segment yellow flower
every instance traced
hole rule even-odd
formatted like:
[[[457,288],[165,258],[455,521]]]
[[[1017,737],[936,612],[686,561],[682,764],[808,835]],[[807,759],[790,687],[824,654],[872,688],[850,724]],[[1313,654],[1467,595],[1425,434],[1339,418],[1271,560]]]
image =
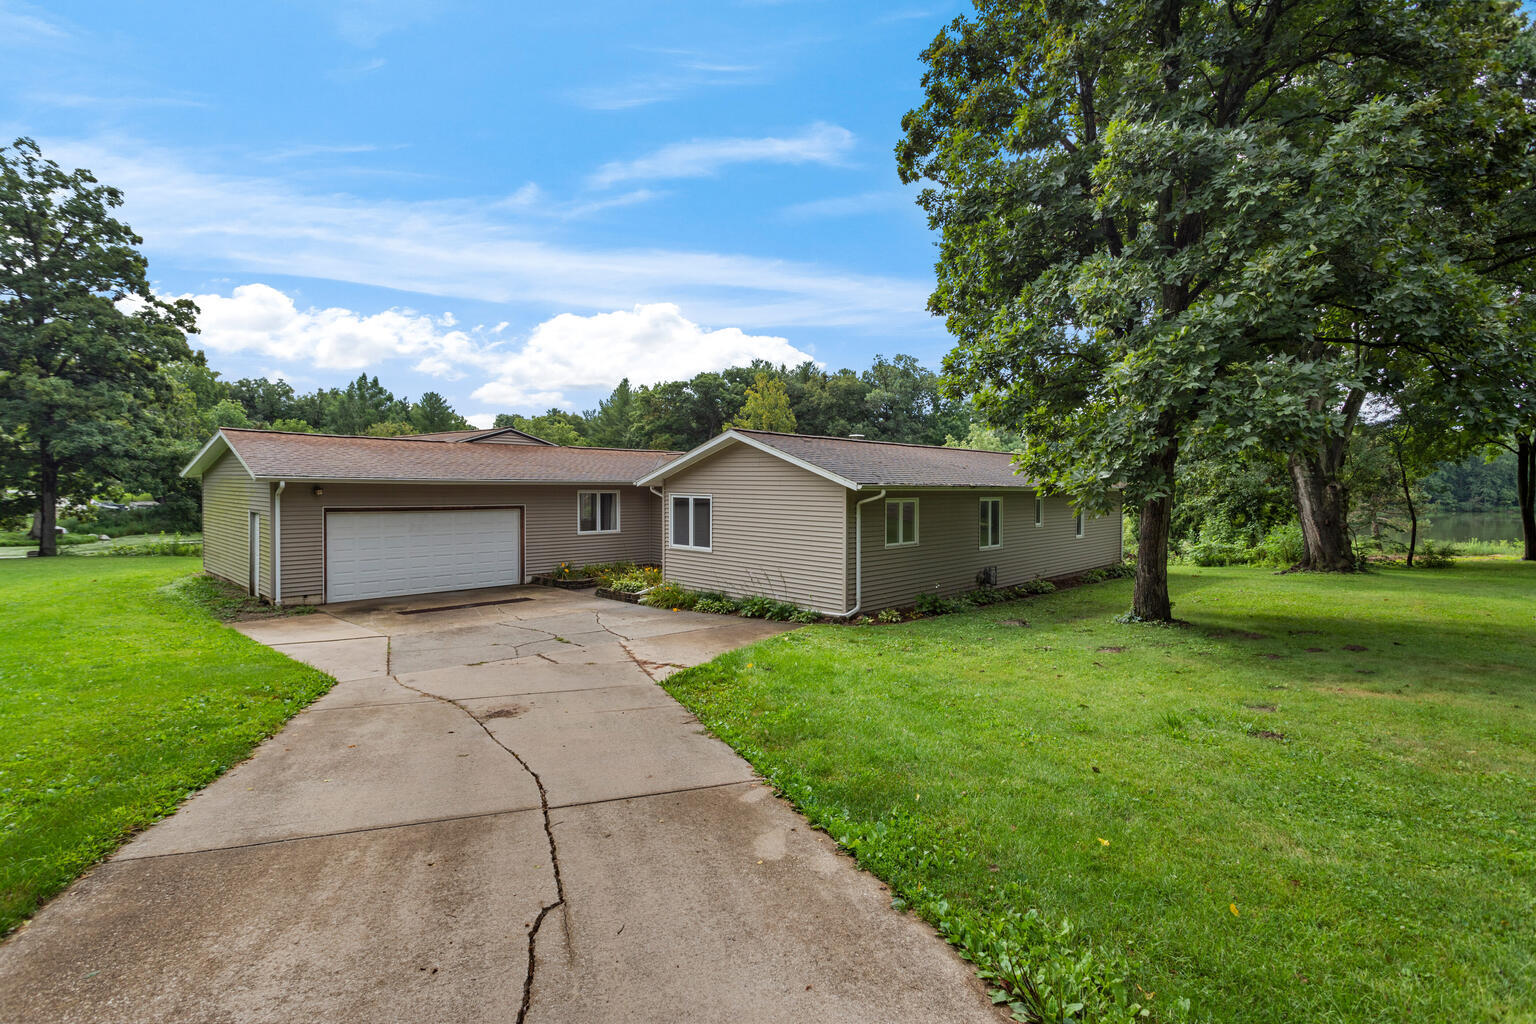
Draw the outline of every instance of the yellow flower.
[[[1100,837],[1099,836],[1098,840],[1103,846],[1108,847],[1110,844],[1110,840]]]
[[[1235,903],[1229,904],[1229,908],[1233,916],[1240,916],[1239,911]]]

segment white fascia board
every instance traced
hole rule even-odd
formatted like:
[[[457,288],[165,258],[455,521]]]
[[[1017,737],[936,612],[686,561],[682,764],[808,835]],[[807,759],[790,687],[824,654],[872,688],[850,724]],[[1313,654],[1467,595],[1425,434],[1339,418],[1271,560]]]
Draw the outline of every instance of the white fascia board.
[[[217,445],[222,445],[224,449],[232,454],[242,467],[253,480],[258,479],[251,471],[239,454],[220,430],[207,442],[180,472],[181,477],[200,477],[224,452],[215,450]]]
[[[853,491],[860,491],[861,485],[832,472],[748,436],[738,433],[734,429],[728,430],[679,458],[666,464],[635,482],[636,486],[648,486],[708,458],[721,448],[734,443],[744,444]]]

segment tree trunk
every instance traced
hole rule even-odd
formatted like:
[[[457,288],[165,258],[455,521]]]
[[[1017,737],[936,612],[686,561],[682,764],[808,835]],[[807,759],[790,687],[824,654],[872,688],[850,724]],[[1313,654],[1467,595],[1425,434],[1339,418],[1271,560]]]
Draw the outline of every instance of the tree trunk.
[[[1536,561],[1536,432],[1520,435],[1517,439],[1517,491],[1524,541],[1523,560]]]
[[[57,531],[56,527],[59,471],[58,466],[47,449],[46,442],[39,445],[40,451],[37,522],[39,533],[39,556],[53,556],[57,554]]]
[[[1410,536],[1406,561],[1407,567],[1412,568],[1416,550],[1417,522],[1416,508],[1412,498],[1410,485],[1403,458],[1401,445],[1394,441],[1394,450],[1400,472],[1403,491],[1410,519]]]
[[[1347,395],[1342,410],[1343,430],[1324,436],[1314,448],[1292,452],[1287,461],[1305,544],[1303,560],[1292,568],[1311,571],[1352,572],[1356,566],[1348,529],[1348,492],[1340,477],[1348,452],[1348,442],[1366,394],[1357,388]],[[1314,407],[1321,409],[1321,401]]]
[[[1289,468],[1305,543],[1304,559],[1293,568],[1313,571],[1346,572],[1354,569],[1355,563],[1347,526],[1347,490],[1339,480],[1336,471],[1330,472],[1322,461],[1310,456],[1293,453],[1289,459]]]
[[[1153,461],[1168,483],[1168,492],[1165,496],[1144,502],[1141,509],[1138,536],[1138,548],[1132,614],[1137,619],[1156,622],[1172,622],[1167,572],[1169,531],[1171,524],[1173,475],[1177,456],[1177,441],[1170,441],[1167,447]]]

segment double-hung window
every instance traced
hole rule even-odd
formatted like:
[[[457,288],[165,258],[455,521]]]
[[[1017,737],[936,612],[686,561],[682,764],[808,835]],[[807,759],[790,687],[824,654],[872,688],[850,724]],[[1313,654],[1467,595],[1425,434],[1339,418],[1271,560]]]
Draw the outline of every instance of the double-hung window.
[[[918,541],[918,526],[917,499],[899,499],[886,502],[886,547],[916,545]]]
[[[993,497],[980,499],[979,534],[979,549],[1001,548],[1002,544],[1002,499]]]
[[[619,496],[617,491],[578,491],[578,534],[611,533],[619,532]]]
[[[1037,494],[1034,499],[1034,522],[1035,526],[1040,527],[1044,525],[1044,517],[1045,505],[1043,497]]]
[[[709,495],[687,495],[673,494],[671,498],[671,547],[676,548],[705,551],[711,550],[712,538],[712,501]]]

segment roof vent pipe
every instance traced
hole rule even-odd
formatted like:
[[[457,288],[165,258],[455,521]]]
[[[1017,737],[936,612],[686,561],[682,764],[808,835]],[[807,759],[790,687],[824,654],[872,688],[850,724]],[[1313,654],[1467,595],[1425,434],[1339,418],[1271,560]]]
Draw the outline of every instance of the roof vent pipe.
[[[847,436],[852,439],[862,440],[866,438],[866,435],[862,433],[852,433]]]

